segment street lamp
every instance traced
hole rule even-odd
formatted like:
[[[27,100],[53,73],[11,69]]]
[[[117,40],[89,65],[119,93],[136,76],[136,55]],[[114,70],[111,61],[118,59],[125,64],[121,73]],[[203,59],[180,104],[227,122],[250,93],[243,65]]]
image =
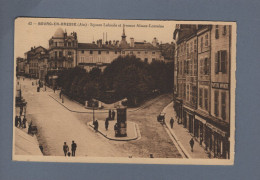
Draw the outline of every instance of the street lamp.
[[[94,109],[95,105],[94,101],[92,102],[93,112],[93,124],[94,126],[95,116]]]

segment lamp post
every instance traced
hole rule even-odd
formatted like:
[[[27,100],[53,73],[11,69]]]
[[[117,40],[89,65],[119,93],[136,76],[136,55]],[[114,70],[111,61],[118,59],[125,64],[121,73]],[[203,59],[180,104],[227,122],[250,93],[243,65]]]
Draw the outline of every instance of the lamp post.
[[[95,104],[93,100],[92,104],[93,110],[93,125],[95,120],[95,115],[94,110]]]

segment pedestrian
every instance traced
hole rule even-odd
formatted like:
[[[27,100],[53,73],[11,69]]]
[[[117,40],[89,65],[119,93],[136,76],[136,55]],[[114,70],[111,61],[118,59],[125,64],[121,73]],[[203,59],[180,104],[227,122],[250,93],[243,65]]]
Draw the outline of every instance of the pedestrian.
[[[115,112],[116,111],[112,110],[112,118],[114,121],[115,117]]]
[[[69,148],[67,144],[66,143],[65,141],[63,147],[64,154],[66,157],[68,150],[69,152]]]
[[[109,122],[108,118],[106,118],[105,123],[105,129],[108,130]]]
[[[109,119],[111,119],[111,109],[109,109]]]
[[[174,120],[172,116],[170,120],[171,130],[173,128]]]
[[[75,156],[76,149],[77,147],[77,145],[73,140],[71,146],[72,156]]]
[[[23,128],[26,128],[26,124],[27,120],[25,116],[24,115],[23,122]]]
[[[61,100],[61,93],[62,95],[61,90],[59,94]]]
[[[28,128],[28,134],[31,134],[32,122],[33,121],[31,121]]]
[[[15,119],[15,126],[18,127],[18,116],[16,116]]]
[[[18,116],[19,127],[22,127],[22,123],[21,118],[22,117]]]
[[[194,141],[192,137],[190,141],[189,144],[190,142],[191,152],[193,152]]]
[[[98,125],[99,127],[98,120],[94,121],[96,122],[96,131],[98,131]]]
[[[202,146],[203,137],[201,136],[203,136],[201,132],[200,135],[200,146]]]

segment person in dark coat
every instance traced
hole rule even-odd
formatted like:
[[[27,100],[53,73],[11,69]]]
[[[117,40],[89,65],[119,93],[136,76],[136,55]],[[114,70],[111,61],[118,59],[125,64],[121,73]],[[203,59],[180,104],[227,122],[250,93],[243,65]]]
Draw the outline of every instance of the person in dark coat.
[[[109,119],[111,119],[111,110],[109,108]]]
[[[97,119],[96,122],[96,131],[98,131],[98,125],[99,127],[98,121]]]
[[[64,154],[66,157],[68,150],[69,152],[69,148],[67,144],[66,143],[65,141],[63,147]]]
[[[27,120],[25,116],[24,115],[23,122],[23,128],[26,128],[26,124]]]
[[[22,123],[21,118],[22,117],[18,116],[19,127],[22,127]]]
[[[31,134],[31,130],[32,122],[30,122],[28,129],[28,134]]]
[[[171,128],[173,128],[174,120],[171,116],[170,122]]]
[[[73,140],[71,146],[72,156],[75,156],[76,149],[77,147],[77,145]]]
[[[190,141],[189,144],[190,142],[191,152],[193,152],[194,141],[192,137]]]
[[[105,123],[105,129],[108,130],[109,122],[108,118],[106,118]]]
[[[18,127],[18,116],[16,116],[15,119],[15,126]]]
[[[112,110],[112,118],[114,121],[115,117],[115,112],[116,111]]]

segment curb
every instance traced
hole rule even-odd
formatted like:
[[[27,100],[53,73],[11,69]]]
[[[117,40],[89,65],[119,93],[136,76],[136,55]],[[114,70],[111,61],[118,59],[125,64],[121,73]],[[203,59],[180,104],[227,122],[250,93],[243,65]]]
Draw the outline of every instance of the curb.
[[[131,123],[134,123],[135,129],[135,137],[130,139],[121,139],[111,138],[106,135],[100,131],[98,129],[98,133],[99,133],[105,137],[106,138],[110,140],[117,141],[130,141],[139,139],[137,132],[138,128],[137,130],[138,125],[137,124],[133,122]],[[93,129],[94,128],[92,124],[90,123],[92,122],[88,123],[89,127],[91,127]]]
[[[172,136],[180,148],[182,152],[183,152],[186,157],[187,158],[192,159],[191,155],[190,155],[179,140],[175,133],[173,132],[167,123],[165,123],[166,127],[169,131]],[[172,104],[172,102],[170,103],[166,106],[164,108],[162,111],[163,112],[165,112],[165,109]]]

